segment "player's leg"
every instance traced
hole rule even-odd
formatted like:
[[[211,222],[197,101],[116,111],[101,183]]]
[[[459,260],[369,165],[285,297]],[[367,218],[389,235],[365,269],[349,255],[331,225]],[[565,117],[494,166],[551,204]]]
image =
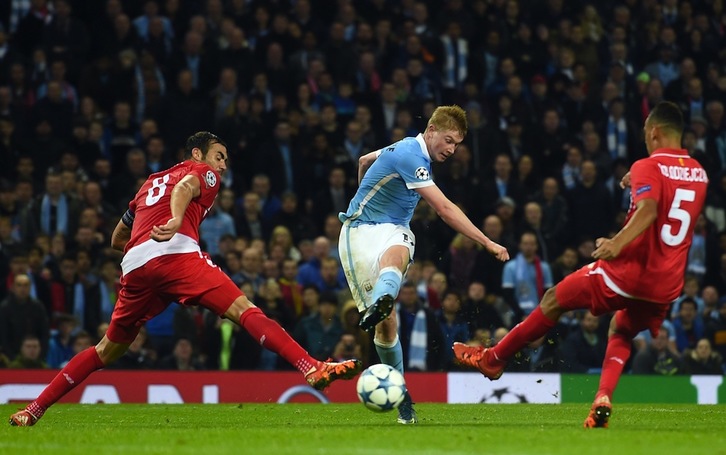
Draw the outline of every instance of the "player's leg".
[[[223,316],[233,321],[237,321],[262,346],[278,354],[305,375],[307,382],[315,388],[321,390],[337,379],[351,379],[360,372],[363,363],[359,360],[353,359],[341,362],[321,362],[312,357],[275,321],[265,316],[263,312],[237,290],[238,297],[234,300],[231,306],[224,312]]]
[[[554,287],[546,291],[540,303],[527,318],[516,326],[493,348],[488,348],[469,346],[462,343],[454,343],[454,351],[456,360],[460,363],[477,369],[490,379],[495,380],[501,376],[507,361],[529,343],[541,337],[551,330],[559,319],[565,312],[577,309],[590,308],[598,308],[602,299],[596,293],[600,289],[595,286],[601,281],[600,275],[590,275],[591,267],[587,266],[569,275]],[[602,314],[595,311],[593,314]]]
[[[602,368],[598,390],[589,414],[584,423],[584,427],[588,428],[607,427],[612,410],[611,403],[614,391],[618,383],[625,365],[631,354],[633,338],[642,330],[649,329],[653,332],[657,332],[667,314],[668,305],[659,305],[647,302],[638,302],[616,296],[612,299],[620,301],[618,305],[626,307],[615,312],[610,322],[608,342]],[[627,301],[635,303],[626,306]]]
[[[411,259],[411,251],[410,247],[402,245],[391,245],[384,252],[379,259],[378,268],[379,272],[372,291],[372,299],[363,316],[360,321],[360,325],[364,330],[369,331],[375,328],[379,322],[383,321],[390,315],[400,288],[403,276]]]
[[[396,312],[392,312],[389,316],[378,324],[375,328],[374,344],[379,357],[382,363],[390,365],[402,374],[404,373],[403,360],[403,353],[397,330],[398,325]],[[410,394],[407,392],[405,399],[398,408],[399,414],[396,422],[403,424],[414,424],[418,422],[417,417]]]
[[[97,345],[87,349],[73,357],[36,399],[22,411],[13,415],[10,420],[11,425],[26,426],[32,425],[44,414],[47,409],[88,377],[91,373],[112,363],[123,355],[140,330],[139,321],[144,322],[164,310],[168,305],[157,296],[153,287],[147,286],[144,274],[139,271],[122,278],[122,285],[107,333]]]
[[[91,373],[112,363],[122,356],[126,351],[130,343],[114,343],[105,336],[98,344],[83,351],[71,358],[67,365],[60,371],[38,397],[23,410],[11,415],[10,424],[14,426],[32,426],[41,418],[48,408],[86,379]]]
[[[501,376],[508,360],[515,354],[531,342],[543,336],[552,329],[561,316],[567,311],[560,306],[557,299],[554,287],[545,292],[541,302],[524,321],[518,324],[493,348],[485,348],[478,346],[470,346],[458,342],[453,345],[455,357],[458,363],[475,368],[491,380],[496,380]]]

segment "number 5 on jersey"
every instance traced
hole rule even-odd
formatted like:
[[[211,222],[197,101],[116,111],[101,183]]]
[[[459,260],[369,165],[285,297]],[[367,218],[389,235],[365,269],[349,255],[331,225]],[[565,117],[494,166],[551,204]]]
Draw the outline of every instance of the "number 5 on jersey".
[[[691,221],[691,216],[688,211],[681,208],[681,202],[694,202],[696,194],[694,190],[678,188],[675,192],[674,198],[667,218],[680,221],[681,225],[678,231],[674,236],[672,233],[672,224],[663,224],[661,231],[661,237],[664,243],[670,246],[676,246],[683,242],[686,237]]]
[[[152,186],[149,188],[145,202],[147,206],[151,206],[157,203],[164,195],[166,191],[168,182],[170,177],[170,174],[163,175],[165,176],[155,178],[152,182]]]

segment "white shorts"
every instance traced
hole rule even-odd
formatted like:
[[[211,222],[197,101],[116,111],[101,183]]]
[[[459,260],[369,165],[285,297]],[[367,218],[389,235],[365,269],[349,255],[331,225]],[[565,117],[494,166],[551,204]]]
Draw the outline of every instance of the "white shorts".
[[[350,222],[346,220],[340,233],[338,245],[341,264],[345,273],[350,289],[359,311],[365,310],[370,304],[373,287],[378,277],[379,271],[379,261],[384,252],[393,246],[401,245],[407,247],[409,251],[409,261],[413,260],[415,245],[415,236],[409,228],[391,223],[371,225],[366,223],[351,228]]]

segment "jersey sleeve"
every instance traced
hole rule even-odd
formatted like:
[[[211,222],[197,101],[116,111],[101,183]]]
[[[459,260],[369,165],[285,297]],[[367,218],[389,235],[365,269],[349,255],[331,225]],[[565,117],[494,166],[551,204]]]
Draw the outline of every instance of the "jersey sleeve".
[[[641,200],[646,199],[652,199],[658,202],[660,197],[662,178],[658,167],[658,163],[653,160],[644,159],[638,161],[632,165],[630,172],[631,178],[631,192],[633,199],[633,203],[636,204]]]
[[[421,188],[434,185],[431,175],[431,171],[430,162],[423,157],[419,150],[418,144],[415,144],[408,150],[399,157],[395,165],[395,169],[404,181],[408,189],[412,189]]]
[[[207,207],[211,206],[215,199],[219,190],[220,184],[220,178],[219,174],[206,164],[200,163],[192,167],[190,174],[196,176],[200,182],[200,191],[199,202],[203,205]]]

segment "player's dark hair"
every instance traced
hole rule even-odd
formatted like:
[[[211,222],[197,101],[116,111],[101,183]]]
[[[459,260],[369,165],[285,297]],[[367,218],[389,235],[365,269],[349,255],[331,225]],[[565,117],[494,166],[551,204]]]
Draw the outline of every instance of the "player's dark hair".
[[[647,120],[653,125],[658,125],[661,129],[665,130],[674,135],[681,136],[685,127],[683,115],[680,109],[675,103],[667,101],[662,101],[657,104],[650,113]]]
[[[202,157],[204,158],[213,144],[220,144],[226,148],[227,144],[215,134],[205,131],[201,131],[194,134],[187,139],[185,146],[185,156],[190,157],[194,148],[200,149],[202,153]]]

